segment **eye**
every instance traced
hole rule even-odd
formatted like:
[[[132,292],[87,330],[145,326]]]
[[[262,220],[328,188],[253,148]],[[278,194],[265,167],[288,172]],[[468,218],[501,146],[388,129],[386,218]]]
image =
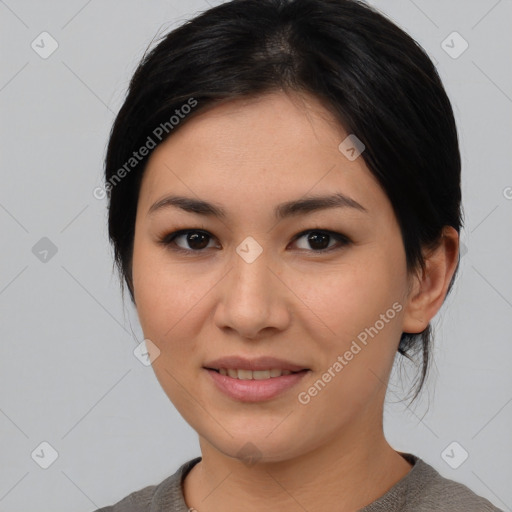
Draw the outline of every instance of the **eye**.
[[[293,241],[295,242],[303,238],[305,239],[305,243],[301,244],[304,246],[299,249],[310,250],[310,247],[317,253],[329,252],[350,244],[350,240],[345,236],[339,233],[327,230],[322,230],[316,229],[302,232],[295,236]],[[335,242],[331,244],[330,242]]]
[[[157,242],[176,252],[180,252],[189,254],[205,252],[205,249],[212,248],[210,244],[214,237],[206,231],[197,229],[183,229],[166,235]],[[304,238],[304,241],[298,249],[316,253],[323,253],[338,249],[351,243],[350,239],[343,234],[327,230],[315,229],[301,232],[293,238],[292,244]]]
[[[208,248],[208,244],[212,237],[208,232],[201,230],[179,230],[163,237],[159,242],[175,251],[188,253],[195,252],[201,252],[206,248]],[[177,242],[181,240],[181,244]]]

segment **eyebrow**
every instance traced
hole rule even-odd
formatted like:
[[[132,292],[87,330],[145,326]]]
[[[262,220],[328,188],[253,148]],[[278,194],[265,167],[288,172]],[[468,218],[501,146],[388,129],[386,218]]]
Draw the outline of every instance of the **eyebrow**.
[[[274,210],[274,217],[279,220],[290,217],[300,215],[305,215],[316,211],[333,208],[351,208],[368,213],[367,209],[355,200],[341,193],[324,196],[315,196],[303,198],[286,202],[276,206]],[[163,198],[153,204],[149,209],[147,214],[150,215],[158,211],[172,207],[176,207],[188,212],[206,216],[213,216],[222,219],[227,217],[226,212],[220,205],[212,203],[199,199],[175,195],[171,195]]]

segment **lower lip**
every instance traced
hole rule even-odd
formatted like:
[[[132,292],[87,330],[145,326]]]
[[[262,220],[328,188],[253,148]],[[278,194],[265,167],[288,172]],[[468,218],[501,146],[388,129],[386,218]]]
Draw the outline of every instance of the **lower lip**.
[[[205,369],[213,380],[218,389],[233,399],[244,402],[257,402],[271,399],[296,385],[310,371],[307,370],[282,376],[259,380],[243,380],[222,375],[214,370]]]

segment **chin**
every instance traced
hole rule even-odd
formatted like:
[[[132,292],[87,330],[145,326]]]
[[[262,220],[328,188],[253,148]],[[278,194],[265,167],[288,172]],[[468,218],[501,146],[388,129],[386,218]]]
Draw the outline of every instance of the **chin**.
[[[228,432],[222,429],[222,435],[200,434],[203,440],[217,451],[228,457],[239,460],[249,467],[255,464],[284,462],[298,457],[315,448],[315,435],[309,444],[306,438],[302,442],[297,439],[297,435],[285,429],[278,431],[281,427],[276,428],[280,421],[277,421],[268,426],[255,428],[237,433],[230,429],[228,425],[223,425]],[[209,449],[202,444],[201,450],[207,453]]]

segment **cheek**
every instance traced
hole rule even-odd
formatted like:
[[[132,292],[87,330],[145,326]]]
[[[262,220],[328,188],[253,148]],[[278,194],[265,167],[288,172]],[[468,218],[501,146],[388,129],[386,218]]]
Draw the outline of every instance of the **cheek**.
[[[400,301],[400,289],[395,274],[389,266],[376,264],[372,267],[356,266],[321,282],[311,283],[309,307],[323,320],[319,329],[311,328],[310,336],[317,346],[316,354],[320,363],[316,377],[323,382],[313,384],[312,394],[317,389],[321,390],[313,400],[319,415],[326,414],[325,421],[329,421],[329,411],[335,411],[339,422],[348,421],[382,392],[383,387],[392,366],[401,332],[401,318],[403,307]],[[311,326],[319,324],[316,315],[309,315]]]
[[[317,320],[322,319],[323,330],[327,333],[331,332],[333,339],[338,335],[344,339],[348,336],[356,336],[363,329],[372,325],[392,306],[395,301],[399,301],[403,294],[405,271],[401,273],[402,266],[399,255],[386,257],[365,254],[361,251],[348,261],[327,273],[317,272],[301,281],[299,296],[304,297],[304,301],[317,316]],[[405,260],[402,267],[405,268]]]
[[[191,277],[191,267],[186,265],[180,266],[170,265],[164,251],[156,250],[149,245],[135,244],[134,248],[133,267],[134,286],[138,317],[145,337],[151,340],[160,349],[160,355],[153,365],[156,373],[163,368],[172,368],[174,373],[191,361],[202,326],[207,320],[207,312],[204,307],[206,295],[215,282],[212,275],[196,273]]]
[[[371,250],[367,247],[333,272],[315,279],[308,278],[308,286],[304,286],[304,293],[309,295],[308,305],[321,319],[320,330],[311,329],[311,335],[317,344],[321,355],[322,369],[336,374],[332,384],[327,385],[318,404],[343,404],[344,414],[350,415],[381,391],[393,362],[401,333],[402,297],[405,284],[405,256],[398,250],[385,250],[381,247]],[[315,315],[311,315],[311,325],[319,325]],[[327,381],[331,375],[325,375]]]
[[[159,251],[155,250],[148,242],[136,240],[134,244],[133,263],[133,272],[134,291],[137,308],[137,313],[145,336],[160,346],[166,338],[166,333],[171,336],[173,326],[183,314],[185,307],[187,288],[183,286],[183,279],[180,273],[167,269]]]
[[[166,291],[178,288],[177,276],[176,272],[167,272],[165,266],[165,261],[161,256],[162,251],[158,248],[154,247],[153,242],[136,233],[134,244],[132,270],[135,297],[139,314],[144,317],[153,315],[157,318],[161,312],[170,305],[165,296]]]
[[[187,394],[183,392],[192,375],[190,366],[194,360],[196,350],[197,328],[202,323],[197,318],[198,309],[194,307],[200,299],[196,284],[190,283],[186,273],[176,267],[170,268],[163,258],[160,251],[155,251],[152,247],[134,243],[133,274],[137,314],[145,337],[155,344],[159,351],[158,355],[152,363],[152,367],[157,379],[169,398],[179,410],[187,410],[189,406]]]

